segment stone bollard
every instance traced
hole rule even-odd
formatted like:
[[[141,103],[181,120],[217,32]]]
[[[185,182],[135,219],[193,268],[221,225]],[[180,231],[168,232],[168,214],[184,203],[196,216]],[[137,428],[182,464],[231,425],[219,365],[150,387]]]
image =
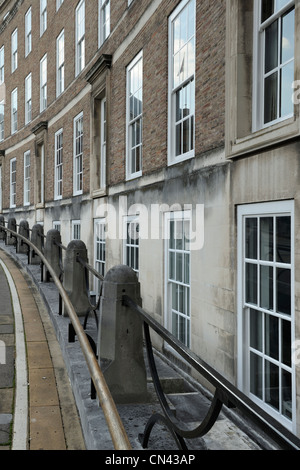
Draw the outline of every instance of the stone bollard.
[[[6,231],[1,228],[0,229],[0,240],[5,240],[6,236]],[[5,220],[4,216],[0,216],[0,226],[3,227],[5,227]]]
[[[15,232],[17,232],[17,228],[16,219],[14,218],[9,218],[7,228]],[[6,245],[15,245],[16,243],[16,239],[9,231],[7,234],[6,241]]]
[[[57,244],[61,244],[61,235],[59,231],[54,229],[48,231],[46,236],[46,240],[44,248],[44,255],[47,260],[50,264],[54,271],[56,275],[60,278],[61,274],[61,259],[60,252],[61,248]],[[42,278],[44,282],[48,282],[50,279],[50,275],[45,265],[41,268],[43,269]]]
[[[64,274],[63,285],[73,305],[76,312],[79,317],[85,316],[91,309],[91,308],[87,291],[86,279],[84,266],[76,260],[79,256],[83,261],[88,262],[86,245],[80,240],[73,240],[68,245],[64,262]],[[68,315],[63,312],[64,317]]]
[[[29,240],[29,225],[27,221],[26,220],[22,220],[20,223],[19,227],[19,231],[18,233],[24,237]],[[17,238],[17,252],[20,253],[27,254],[29,249],[29,246],[24,243],[22,239]]]
[[[31,236],[31,242],[35,245],[38,250],[42,252],[44,244],[44,233],[43,226],[39,224],[35,224],[32,229]],[[39,265],[41,263],[41,259],[40,258],[31,247],[30,249],[29,260],[29,264],[35,265]]]
[[[100,305],[101,321],[99,332],[99,361],[112,396],[117,404],[134,403],[144,403],[149,400],[147,389],[147,376],[143,353],[143,335],[142,322],[137,313],[122,304],[122,296],[126,294],[141,306],[140,287],[135,271],[126,266],[116,266],[107,273],[103,285],[103,294]]]

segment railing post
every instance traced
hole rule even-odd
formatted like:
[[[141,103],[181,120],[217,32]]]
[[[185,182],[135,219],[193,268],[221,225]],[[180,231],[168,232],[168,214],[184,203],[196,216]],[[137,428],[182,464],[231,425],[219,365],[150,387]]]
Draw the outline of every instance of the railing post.
[[[43,226],[39,224],[35,224],[32,229],[31,236],[31,242],[35,245],[38,250],[42,252],[43,251],[44,241],[44,233]],[[30,248],[29,259],[29,264],[33,265],[37,265],[41,263],[41,259],[40,258],[35,252],[33,248]]]
[[[19,234],[28,239],[29,239],[29,225],[27,221],[26,220],[22,220],[20,223],[19,228]],[[19,237],[17,240],[17,252],[20,253],[27,254],[29,249],[29,246],[24,243]]]
[[[138,305],[141,305],[140,286],[135,272],[127,266],[116,266],[109,271],[104,279],[103,290],[100,307],[101,317],[101,323],[99,329],[99,359],[108,386],[116,403],[139,403],[146,402],[149,398],[147,391],[147,377],[143,353],[143,331],[141,318],[135,312],[121,303],[123,294],[130,296]]]
[[[14,217],[8,219],[8,223],[7,228],[15,232],[17,232],[17,227],[16,220]],[[15,245],[16,243],[16,238],[10,233],[8,233],[6,239],[6,245]]]
[[[91,308],[88,297],[87,289],[85,268],[76,260],[79,256],[83,261],[87,262],[87,249],[85,244],[80,240],[73,240],[68,244],[64,261],[64,274],[63,285],[73,305],[76,312],[79,317],[84,316],[88,313]]]
[[[6,238],[6,234],[5,230],[4,230],[1,228],[0,229],[0,240],[5,240]],[[4,216],[0,216],[0,226],[3,227],[5,227],[5,220]]]
[[[44,254],[49,263],[53,269],[59,279],[61,275],[61,254],[60,252],[61,248],[57,244],[61,244],[61,235],[59,231],[54,229],[52,229],[47,232],[46,239],[44,250]],[[49,272],[44,264],[42,268],[43,271],[42,278],[44,282],[48,282],[50,277]]]

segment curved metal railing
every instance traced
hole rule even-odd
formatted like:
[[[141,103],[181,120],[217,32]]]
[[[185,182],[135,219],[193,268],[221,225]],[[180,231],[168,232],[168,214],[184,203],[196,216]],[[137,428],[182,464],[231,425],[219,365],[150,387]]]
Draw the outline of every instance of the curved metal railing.
[[[298,438],[286,428],[257,405],[220,374],[197,356],[189,349],[179,341],[167,330],[128,296],[124,294],[123,299],[123,304],[135,311],[141,317],[144,324],[144,332],[148,359],[154,385],[163,411],[163,415],[159,414],[152,415],[146,426],[143,438],[143,448],[147,447],[148,440],[153,427],[158,421],[162,421],[170,430],[180,449],[188,450],[184,439],[192,439],[198,437],[203,437],[212,427],[216,421],[224,403],[227,407],[235,407],[240,410],[255,423],[269,436],[284,449],[289,449],[300,450],[300,439]],[[154,331],[176,351],[182,358],[215,387],[215,393],[211,405],[205,418],[200,425],[191,430],[185,423],[181,423],[176,417],[170,408],[167,401],[160,382],[156,367],[150,335],[150,328]]]
[[[14,237],[20,238],[25,243],[34,250],[46,267],[50,274],[56,286],[63,301],[70,320],[77,336],[89,370],[100,404],[102,408],[113,443],[116,450],[131,450],[132,448],[124,427],[113,399],[107,385],[92,347],[86,335],[73,306],[63,286],[55,272],[41,251],[37,249],[35,245],[28,239],[4,226],[0,225],[0,229],[4,230]]]

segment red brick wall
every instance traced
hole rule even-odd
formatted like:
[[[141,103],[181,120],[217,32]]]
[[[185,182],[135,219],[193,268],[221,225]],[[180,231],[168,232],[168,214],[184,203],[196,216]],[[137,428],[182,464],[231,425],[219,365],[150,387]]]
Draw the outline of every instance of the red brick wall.
[[[134,0],[128,9],[127,0],[111,0],[111,34],[102,47],[98,50],[98,0],[86,0],[86,69],[75,79],[75,57],[74,50],[76,1],[65,0],[57,13],[55,1],[48,1],[48,28],[40,39],[39,2],[24,0],[17,13],[0,34],[0,47],[5,44],[5,80],[7,92],[5,111],[5,140],[0,145],[0,150],[6,150],[18,144],[20,148],[4,159],[4,207],[8,207],[9,158],[16,156],[22,161],[23,154],[28,148],[22,145],[23,140],[32,135],[32,128],[42,121],[51,122],[87,85],[85,75],[101,54],[111,54],[113,58],[110,79],[110,115],[109,144],[107,154],[108,184],[114,185],[125,180],[126,128],[126,67],[143,48],[144,111],[143,158],[143,175],[167,166],[168,108],[168,17],[180,2],[176,0],[163,0],[152,16],[124,52],[114,62],[114,54],[135,28],[136,23],[152,2],[151,0]],[[205,152],[224,145],[225,77],[225,2],[220,0],[215,1],[203,0],[197,1],[196,52],[196,159]],[[54,135],[59,128],[64,127],[64,168],[63,197],[72,197],[73,185],[73,119],[79,112],[84,111],[84,193],[90,192],[90,97],[87,93],[83,100],[48,128],[46,169],[45,201],[53,200],[54,182]],[[65,92],[56,100],[56,38],[64,27],[65,33]],[[39,83],[40,79],[40,60],[47,53],[48,60],[48,108],[40,115]],[[32,72],[32,122],[24,127],[25,76]],[[32,53],[24,59],[24,15],[32,4]],[[18,86],[18,133],[10,135],[11,117],[10,92]],[[18,26],[18,69],[11,75],[11,33]],[[23,204],[23,174],[20,169],[22,165],[18,162],[17,168],[18,176],[18,206]],[[34,145],[31,141],[32,151],[31,162],[34,167]]]

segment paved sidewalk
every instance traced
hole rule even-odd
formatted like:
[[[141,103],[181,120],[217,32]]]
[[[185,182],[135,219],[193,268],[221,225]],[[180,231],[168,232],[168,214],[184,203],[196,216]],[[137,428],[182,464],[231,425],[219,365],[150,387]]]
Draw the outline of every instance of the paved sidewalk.
[[[0,250],[0,339],[5,344],[6,354],[6,364],[0,364],[0,450],[40,450],[51,450],[84,449],[85,447],[77,411],[59,346],[56,340],[52,324],[49,320],[48,315],[35,287],[9,256]],[[15,355],[15,347],[22,339],[24,333],[26,339],[27,359],[26,370],[18,370],[18,347]],[[17,403],[19,382],[18,374],[28,381],[28,410],[25,403]],[[24,331],[15,328],[19,300]],[[14,298],[12,287],[6,277],[10,275],[14,284],[18,298]],[[18,436],[22,426],[22,431],[28,429],[28,436]],[[28,419],[28,427],[24,420]]]

